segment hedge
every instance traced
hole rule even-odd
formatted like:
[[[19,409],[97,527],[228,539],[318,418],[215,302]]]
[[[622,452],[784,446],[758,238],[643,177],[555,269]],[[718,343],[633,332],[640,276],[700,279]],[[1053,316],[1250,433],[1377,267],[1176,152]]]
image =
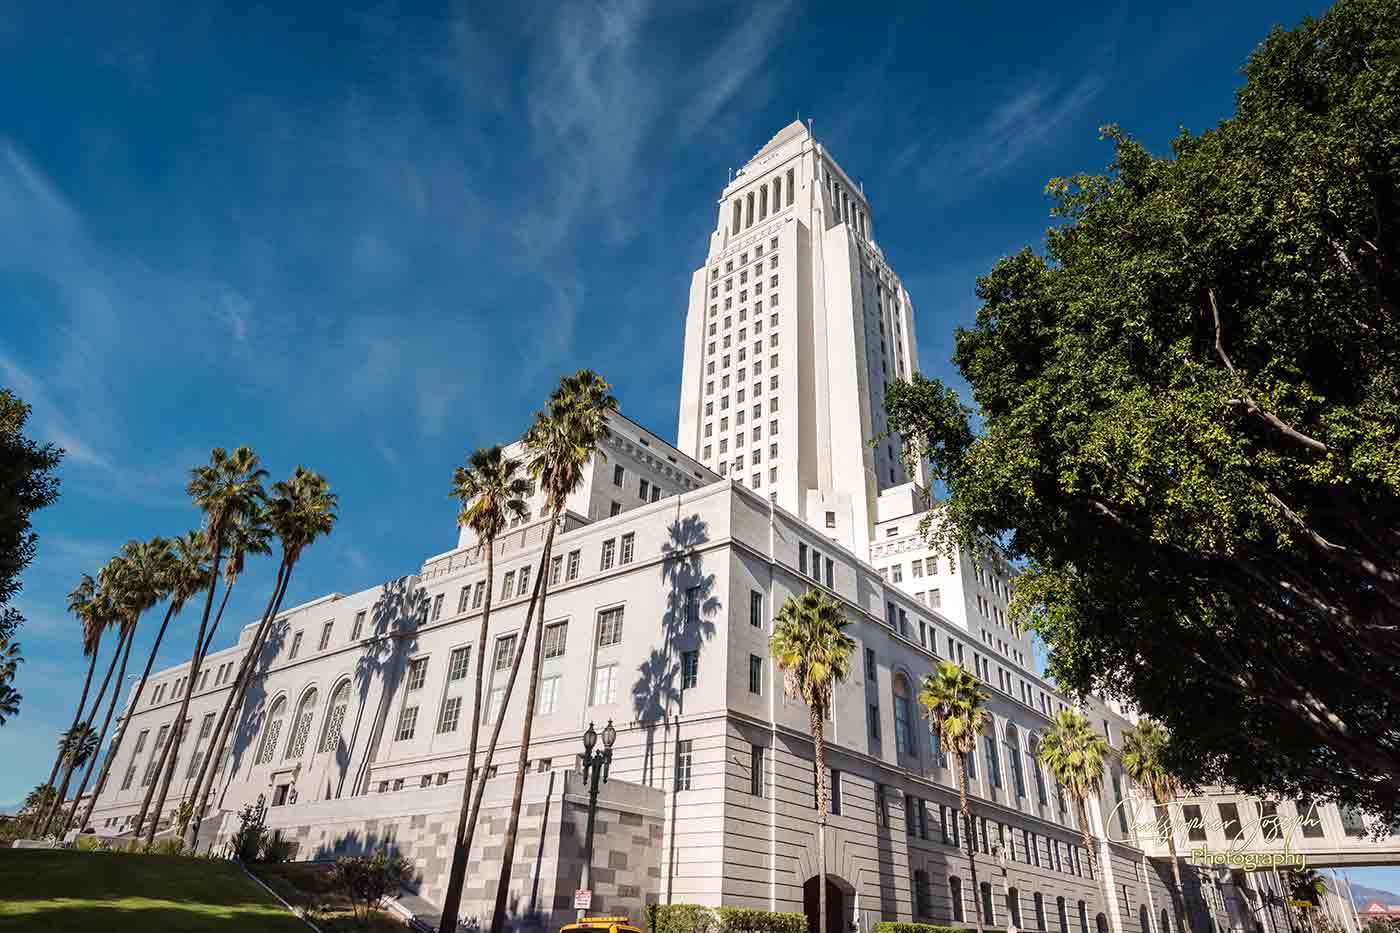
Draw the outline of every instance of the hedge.
[[[886,921],[876,923],[874,933],[969,933],[968,928],[961,927],[905,922],[892,922]]]
[[[647,906],[647,923],[651,933],[808,933],[806,916],[802,913],[776,912],[758,909],[726,907],[712,908],[691,904],[654,905]]]

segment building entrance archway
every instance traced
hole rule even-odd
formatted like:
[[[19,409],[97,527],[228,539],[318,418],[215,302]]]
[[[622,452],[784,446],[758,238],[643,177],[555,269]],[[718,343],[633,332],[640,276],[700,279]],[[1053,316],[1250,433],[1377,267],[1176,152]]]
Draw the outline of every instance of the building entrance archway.
[[[852,902],[851,896],[855,891],[837,876],[826,874],[826,905],[827,933],[848,933],[851,923]],[[809,933],[819,933],[819,899],[818,876],[813,876],[804,883],[803,894],[804,912],[807,917]]]

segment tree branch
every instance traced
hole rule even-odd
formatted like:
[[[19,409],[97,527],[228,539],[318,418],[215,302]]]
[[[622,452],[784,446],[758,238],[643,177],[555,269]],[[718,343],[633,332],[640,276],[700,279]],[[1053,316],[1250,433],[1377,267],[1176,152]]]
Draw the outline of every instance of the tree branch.
[[[1223,325],[1213,289],[1207,289],[1214,325],[1216,352],[1232,375],[1240,382],[1242,390],[1242,399],[1234,400],[1252,414],[1262,419],[1286,438],[1310,450],[1323,453],[1327,452],[1331,449],[1324,443],[1301,432],[1258,405],[1247,390],[1243,388],[1243,381],[1224,347],[1223,340]]]

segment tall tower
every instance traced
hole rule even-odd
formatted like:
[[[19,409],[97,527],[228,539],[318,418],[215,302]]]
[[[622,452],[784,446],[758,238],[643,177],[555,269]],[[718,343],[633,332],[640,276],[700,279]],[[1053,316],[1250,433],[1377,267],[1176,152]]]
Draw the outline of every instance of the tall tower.
[[[799,121],[787,125],[741,168],[722,193],[707,259],[693,275],[688,308],[677,447],[718,472],[768,495],[832,539],[866,557],[882,491],[910,483],[925,484],[922,468],[911,476],[899,459],[897,437],[870,446],[887,428],[882,405],[887,386],[918,371],[911,299],[873,239],[872,213],[861,190]]]

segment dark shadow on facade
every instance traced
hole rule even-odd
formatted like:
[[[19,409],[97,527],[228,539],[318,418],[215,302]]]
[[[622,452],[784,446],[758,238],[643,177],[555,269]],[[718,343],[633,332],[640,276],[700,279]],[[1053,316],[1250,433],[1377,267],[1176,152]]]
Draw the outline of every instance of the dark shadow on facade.
[[[377,682],[381,684],[377,705],[370,722],[365,754],[350,790],[351,797],[368,792],[370,766],[377,756],[406,660],[416,647],[416,630],[420,615],[427,608],[427,594],[413,578],[406,576],[384,584],[371,612],[372,631],[357,662],[353,680],[358,696],[356,719],[344,757],[347,767],[358,742],[373,685]],[[342,774],[336,797],[343,796],[347,768]]]

